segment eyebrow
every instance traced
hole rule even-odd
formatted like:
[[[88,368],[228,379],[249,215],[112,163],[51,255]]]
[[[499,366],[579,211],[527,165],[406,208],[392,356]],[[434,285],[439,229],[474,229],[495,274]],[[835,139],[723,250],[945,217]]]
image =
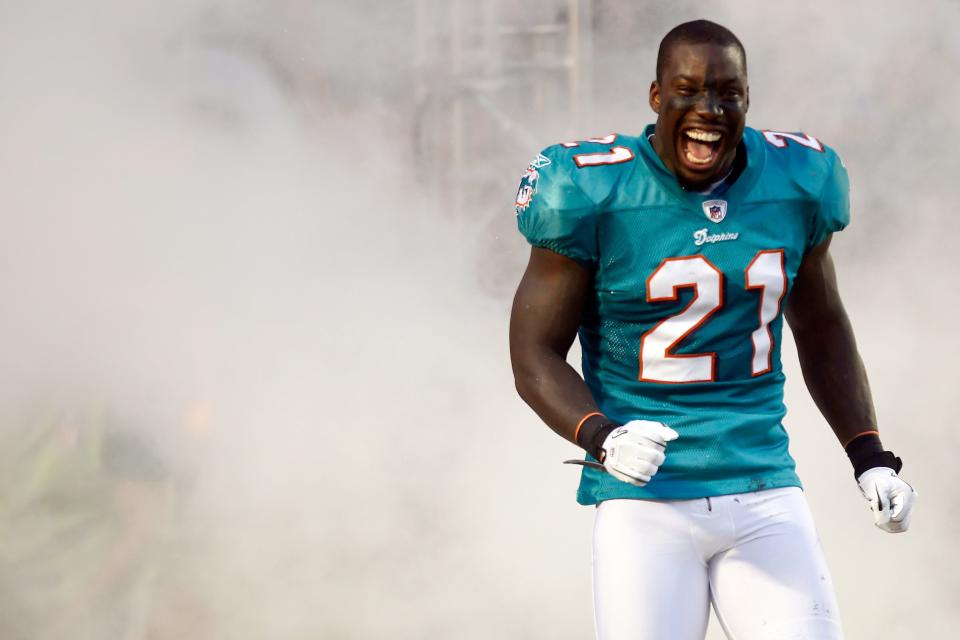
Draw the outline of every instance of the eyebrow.
[[[706,82],[719,85],[737,84],[742,85],[741,79],[735,76],[724,78],[710,78],[709,80],[698,77],[683,75],[677,75],[672,78],[671,83],[681,82],[700,83]]]

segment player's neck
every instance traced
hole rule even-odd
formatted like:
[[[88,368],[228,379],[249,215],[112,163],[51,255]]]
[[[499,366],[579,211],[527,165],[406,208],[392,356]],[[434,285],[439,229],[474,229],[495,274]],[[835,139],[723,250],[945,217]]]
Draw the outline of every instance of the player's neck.
[[[729,169],[724,177],[711,184],[708,189],[695,191],[701,195],[708,195],[716,191],[725,185],[730,186],[739,178],[746,166],[746,150],[742,139],[736,149],[736,153]]]
[[[705,189],[686,189],[702,195],[707,195],[711,193],[721,185],[728,181],[734,170],[732,165],[725,175],[711,184]]]

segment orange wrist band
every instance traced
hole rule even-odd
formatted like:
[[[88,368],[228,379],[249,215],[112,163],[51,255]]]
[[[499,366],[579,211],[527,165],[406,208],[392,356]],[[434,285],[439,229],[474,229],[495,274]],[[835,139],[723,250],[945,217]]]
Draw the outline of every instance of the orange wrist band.
[[[591,417],[596,416],[601,416],[605,415],[600,412],[594,411],[596,412],[591,412],[582,417],[576,427],[574,436],[574,440],[578,441],[579,432],[584,423]]]
[[[844,449],[851,443],[855,440],[863,436],[869,435],[873,434],[879,436],[879,432],[876,430],[869,430],[857,434],[853,436],[853,437],[849,439],[842,445]]]

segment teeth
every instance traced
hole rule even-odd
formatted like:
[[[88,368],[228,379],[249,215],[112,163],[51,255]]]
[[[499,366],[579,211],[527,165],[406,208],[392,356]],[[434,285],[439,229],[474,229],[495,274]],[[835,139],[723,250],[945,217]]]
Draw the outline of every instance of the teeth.
[[[692,139],[705,142],[717,142],[722,136],[722,134],[718,132],[711,132],[695,129],[685,131],[685,134]]]
[[[713,153],[708,158],[704,159],[700,159],[694,156],[688,151],[685,154],[687,160],[693,164],[704,165],[711,163],[713,160]]]

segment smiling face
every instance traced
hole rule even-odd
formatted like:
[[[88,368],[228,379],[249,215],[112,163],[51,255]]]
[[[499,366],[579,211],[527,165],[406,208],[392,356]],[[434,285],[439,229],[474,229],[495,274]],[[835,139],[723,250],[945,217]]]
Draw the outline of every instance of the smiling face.
[[[731,169],[744,128],[749,99],[745,62],[741,50],[735,46],[678,42],[672,46],[661,77],[650,86],[649,105],[658,115],[653,146],[666,167],[676,175],[681,185],[692,190],[702,190],[724,177]]]

